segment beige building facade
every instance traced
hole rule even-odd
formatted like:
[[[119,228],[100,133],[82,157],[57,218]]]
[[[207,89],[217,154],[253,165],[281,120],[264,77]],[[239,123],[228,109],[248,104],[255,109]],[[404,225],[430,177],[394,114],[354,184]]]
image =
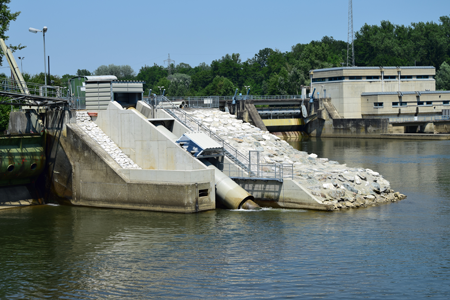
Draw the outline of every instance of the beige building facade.
[[[313,70],[310,74],[311,80],[311,88],[316,90],[316,97],[325,98],[329,97],[341,118],[390,117],[410,115],[435,114],[441,114],[443,109],[450,109],[450,91],[436,91],[435,84],[435,67],[345,67]]]

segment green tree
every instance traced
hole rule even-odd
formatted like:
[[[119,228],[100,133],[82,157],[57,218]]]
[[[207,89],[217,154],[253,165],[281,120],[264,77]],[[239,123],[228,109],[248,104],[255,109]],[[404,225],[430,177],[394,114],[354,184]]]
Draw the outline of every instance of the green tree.
[[[167,91],[170,85],[170,80],[165,77],[158,79],[158,82],[155,83],[152,88],[152,93],[159,95],[161,93],[162,93],[162,88],[160,92],[160,89],[157,87],[160,86],[164,87],[163,89],[165,89]],[[166,95],[168,95],[167,93],[166,91]],[[148,93],[148,91],[145,92]]]
[[[12,108],[8,105],[0,105],[0,134],[1,136],[6,129],[7,129],[9,122],[9,116],[11,109]],[[0,97],[0,101],[6,100],[6,98]]]
[[[164,67],[154,64],[153,66],[146,66],[142,67],[136,77],[136,80],[144,81],[144,89],[147,93],[149,89],[154,87],[155,85],[157,86],[160,79],[168,76],[168,72],[167,71]],[[156,90],[153,90],[154,93],[156,93]]]
[[[91,76],[92,74],[89,70],[85,69],[78,69],[76,73],[77,76]]]
[[[441,68],[437,71],[436,78],[436,86],[437,90],[450,90],[450,66],[447,62],[443,62],[440,67]]]
[[[200,91],[210,84],[214,78],[210,69],[205,69],[199,71],[192,75],[191,80],[191,92],[195,94],[196,92]]]
[[[11,21],[15,21],[20,14],[22,12],[11,12],[11,11],[8,5],[10,2],[10,0],[0,0],[0,38],[2,38],[5,42],[10,37],[5,34],[9,30],[9,26]],[[25,47],[20,44],[16,46],[10,45],[9,44],[9,48],[10,48],[12,52],[25,48]],[[3,52],[2,54],[0,50],[1,55],[0,56],[0,65],[3,65]]]
[[[234,95],[235,89],[235,87],[233,83],[227,78],[220,76],[216,76],[212,82],[202,91],[201,90],[201,95],[206,96],[212,95],[225,96]]]
[[[167,90],[167,94],[171,96],[184,96],[188,95],[190,85],[191,81],[191,76],[184,74],[180,73],[176,73],[172,75],[170,75],[166,78],[170,81],[170,83]]]
[[[403,25],[395,25],[387,21],[382,21],[380,26],[375,25],[371,26],[366,24],[355,34],[355,57],[356,65],[361,66],[408,66],[414,64],[414,46],[411,39],[411,28]]]
[[[448,43],[449,41],[445,34],[444,28],[436,23],[430,22],[424,23],[420,22],[418,23],[412,23],[411,36],[411,40],[414,46],[414,51],[415,55],[411,58],[415,60],[411,64],[426,66],[434,66],[438,69],[444,60],[448,59]]]
[[[240,81],[241,77],[240,75],[241,67],[241,63],[240,54],[234,53],[231,55],[227,54],[218,60],[214,60],[211,64],[212,75],[215,77],[218,76],[225,77],[229,80],[234,84],[240,85]]]
[[[94,74],[98,76],[103,75],[113,75],[115,76],[119,79],[134,79],[135,73],[133,69],[128,65],[120,65],[122,66],[111,64],[107,66],[103,65],[99,66],[94,72]]]
[[[10,0],[0,0],[0,36],[5,42],[10,37],[5,34],[9,29],[10,22],[16,20],[20,13],[21,12],[11,12],[11,11],[8,5],[10,2]],[[0,105],[0,132],[3,132],[7,127],[9,122],[9,118],[10,106],[4,105]],[[20,44],[16,46],[8,45],[12,52],[22,49],[26,47]],[[3,65],[3,54],[0,50],[0,65]]]

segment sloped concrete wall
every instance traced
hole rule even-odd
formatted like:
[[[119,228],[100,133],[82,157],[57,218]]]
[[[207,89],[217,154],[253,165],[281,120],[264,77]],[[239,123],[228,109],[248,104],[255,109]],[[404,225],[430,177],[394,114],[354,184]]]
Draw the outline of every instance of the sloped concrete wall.
[[[207,168],[202,163],[195,159],[188,153],[181,148],[162,133],[141,114],[134,110],[128,110],[124,109],[116,102],[110,102],[107,110],[99,113],[96,123],[122,150],[126,154],[137,164],[143,169],[164,170],[199,170]]]
[[[235,180],[240,186],[255,197],[255,202],[262,207],[273,207],[295,209],[329,210],[333,210],[334,206],[322,204],[311,193],[296,182],[290,179],[286,179],[282,182],[261,180],[239,179],[240,180]]]
[[[113,208],[189,213],[207,210],[215,209],[214,180],[214,174],[212,170],[205,169],[194,171],[165,171],[161,172],[153,170],[139,170],[123,169],[94,141],[88,136],[75,124],[67,124],[66,136],[60,140],[71,166],[71,173],[66,176],[71,177],[72,187],[72,196],[69,203],[77,205]],[[199,190],[208,190],[208,196],[199,197]],[[54,170],[59,174],[65,170]]]

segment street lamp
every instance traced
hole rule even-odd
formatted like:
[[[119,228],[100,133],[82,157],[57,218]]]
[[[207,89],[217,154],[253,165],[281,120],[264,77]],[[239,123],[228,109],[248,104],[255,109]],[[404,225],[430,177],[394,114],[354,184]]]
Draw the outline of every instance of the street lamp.
[[[165,87],[163,86],[158,86],[159,90],[160,90],[160,94],[161,94],[161,90]]]
[[[22,65],[23,59],[26,57],[18,57],[18,58],[21,62],[21,72],[23,76],[23,63]]]
[[[46,32],[48,28],[45,25],[42,30],[37,29],[30,27],[29,30],[30,32],[35,33],[42,32],[43,34],[44,55],[44,67],[45,73],[44,71],[45,85],[45,96],[47,96],[47,70],[46,59],[45,42],[45,32]]]
[[[247,93],[244,100],[247,100],[249,93],[250,90],[250,86],[243,86],[246,88],[247,92]]]

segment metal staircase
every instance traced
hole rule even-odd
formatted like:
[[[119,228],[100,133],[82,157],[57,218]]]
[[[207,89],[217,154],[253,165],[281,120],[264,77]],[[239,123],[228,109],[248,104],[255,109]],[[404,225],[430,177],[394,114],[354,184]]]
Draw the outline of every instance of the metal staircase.
[[[227,158],[237,165],[251,176],[255,176],[254,172],[250,170],[249,166],[249,162],[248,158],[228,143],[213,132],[208,128],[190,116],[184,111],[178,107],[172,104],[171,108],[163,108],[166,112],[185,126],[189,129],[193,131],[201,131],[208,135],[222,146],[225,154]],[[172,102],[164,96],[161,96],[163,101],[170,103]],[[190,124],[196,124],[198,128],[195,128]]]
[[[248,174],[242,174],[235,176],[231,176],[229,177],[258,179],[267,180],[272,180],[283,181],[283,178],[289,178],[293,179],[293,164],[277,164],[271,165],[274,167],[275,171],[270,172],[262,171],[262,167],[268,167],[270,166],[260,164],[259,159],[255,162],[240,152],[200,122],[193,118],[184,111],[174,104],[165,96],[158,96],[157,102],[159,103],[163,101],[170,104],[169,107],[162,108],[171,116],[192,131],[201,131],[209,136],[223,147],[226,157]]]

